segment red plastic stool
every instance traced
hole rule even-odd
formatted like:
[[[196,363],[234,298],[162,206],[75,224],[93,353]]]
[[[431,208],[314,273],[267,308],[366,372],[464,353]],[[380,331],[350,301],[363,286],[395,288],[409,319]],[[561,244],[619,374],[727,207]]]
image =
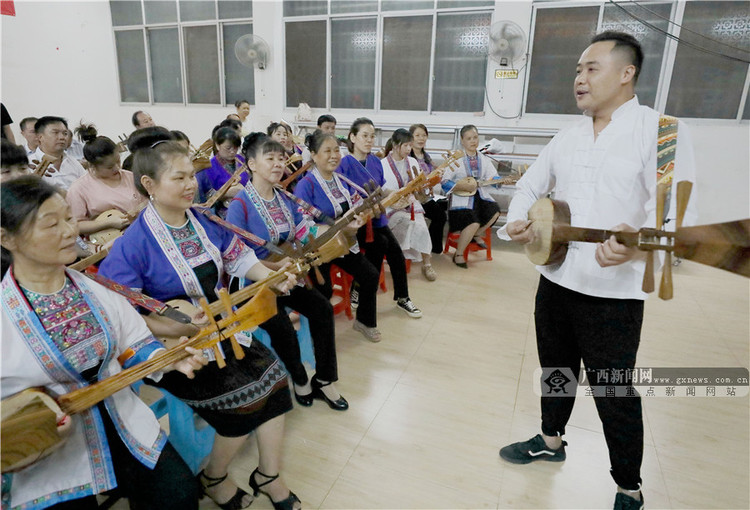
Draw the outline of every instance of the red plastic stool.
[[[450,232],[447,237],[443,253],[447,254],[449,252],[449,248],[456,248],[458,240],[460,236],[460,232]],[[491,247],[491,227],[486,229],[484,236],[481,236],[487,247],[486,250],[486,260],[492,260]],[[463,254],[464,260],[468,261],[468,254],[472,252],[485,250],[478,245],[472,240],[467,246]]]
[[[333,305],[334,315],[344,312],[349,320],[353,319],[350,300],[350,289],[353,279],[350,275],[332,263],[330,269],[330,275],[333,292],[333,296],[338,296],[342,299],[337,303]]]

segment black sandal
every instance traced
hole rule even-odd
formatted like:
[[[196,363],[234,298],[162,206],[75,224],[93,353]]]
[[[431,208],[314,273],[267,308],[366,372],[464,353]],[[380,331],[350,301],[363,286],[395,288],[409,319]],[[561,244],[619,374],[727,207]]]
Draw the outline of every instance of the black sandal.
[[[253,494],[256,498],[260,492],[269,497],[275,510],[294,510],[294,503],[301,503],[298,497],[290,490],[289,496],[285,499],[280,501],[273,501],[268,493],[261,490],[261,488],[279,478],[279,474],[272,476],[265,475],[256,468],[252,473],[249,480],[249,484],[253,491]],[[256,473],[268,479],[267,481],[259,484],[255,479],[255,475]]]
[[[245,496],[249,496],[249,494],[238,487],[234,495],[226,502],[220,503],[207,493],[206,489],[219,485],[227,479],[228,474],[217,478],[208,477],[202,470],[197,476],[201,489],[201,493],[200,498],[207,496],[223,510],[241,510],[249,507],[253,503],[251,502],[243,507],[242,501]],[[209,484],[204,485],[202,481],[204,478]]]

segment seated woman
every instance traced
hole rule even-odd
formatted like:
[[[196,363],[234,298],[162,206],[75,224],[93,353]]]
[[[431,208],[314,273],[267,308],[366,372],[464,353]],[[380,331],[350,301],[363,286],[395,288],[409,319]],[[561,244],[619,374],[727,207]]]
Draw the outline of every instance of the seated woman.
[[[281,123],[273,122],[268,127],[266,131],[269,137],[283,146],[285,150],[285,159],[284,178],[290,175],[303,166],[301,160],[286,164],[287,161],[296,154],[290,132],[285,124]],[[292,193],[297,183],[302,176],[299,176],[286,187]]]
[[[442,184],[443,190],[450,195],[449,209],[448,213],[449,231],[454,232],[461,232],[452,261],[459,267],[464,268],[468,267],[463,255],[466,248],[472,240],[481,247],[486,248],[481,236],[484,232],[496,222],[500,215],[499,206],[484,187],[475,188],[475,181],[498,178],[496,171],[490,159],[477,151],[479,137],[477,128],[471,124],[461,127],[460,133],[462,146],[466,155],[459,163],[458,169],[450,168],[444,173]],[[477,189],[474,195],[466,197],[456,195],[454,191],[470,191]]]
[[[212,138],[214,146],[214,154],[210,160],[212,166],[195,174],[198,182],[198,203],[204,203],[212,197],[232,176],[237,168],[237,158],[244,164],[244,159],[237,154],[241,144],[240,138],[236,131],[229,127],[220,127],[215,129]],[[223,198],[214,204],[214,210],[218,216],[224,218],[229,203],[234,196],[242,190],[244,185],[248,182],[248,174],[244,171],[240,178],[240,182],[233,185],[229,188]]]
[[[296,286],[288,295],[279,297],[277,301],[279,314],[260,326],[271,336],[272,346],[291,374],[294,385],[295,398],[300,405],[311,406],[314,398],[322,399],[334,410],[348,410],[348,403],[338,392],[332,383],[338,380],[333,309],[328,299],[315,289],[309,289],[304,286]],[[280,182],[286,158],[283,146],[261,133],[253,133],[244,140],[243,151],[253,178],[230,204],[227,216],[228,221],[275,245],[306,240],[309,234],[306,220],[295,202],[274,188]],[[287,306],[308,318],[315,356],[316,373],[310,380],[301,359],[300,348],[296,333],[286,312]],[[260,259],[268,259],[270,253],[266,248],[254,246],[248,242]],[[271,262],[263,261],[271,269],[279,269],[284,261]]]
[[[4,138],[1,141],[0,166],[0,182],[4,182],[15,178],[29,174],[29,170],[28,161],[25,149],[21,146],[15,144]]]
[[[132,172],[121,169],[119,152],[116,144],[109,138],[97,135],[94,125],[81,126],[80,136],[86,143],[83,150],[84,157],[88,164],[88,173],[75,181],[69,189],[66,198],[71,207],[74,217],[78,220],[80,232],[86,236],[107,229],[123,230],[130,222],[129,213],[138,212],[138,208],[145,203],[145,199],[136,189]],[[103,212],[115,209],[109,217],[99,217]]]
[[[56,188],[34,176],[24,176],[1,185],[2,263],[2,355],[0,359],[2,399],[32,387],[43,387],[51,394],[65,394],[99,380],[104,380],[163,351],[162,344],[155,340],[139,315],[123,297],[64,267],[75,259],[76,222],[67,203]],[[72,416],[58,415],[58,433],[67,439],[47,456],[16,472],[3,474],[2,493],[3,508],[97,509],[96,495],[118,487],[131,502],[131,508],[198,509],[199,486],[189,468],[168,441],[152,411],[129,389],[122,389],[98,404]],[[186,347],[192,356],[151,377],[169,376],[188,384],[194,370],[208,363],[200,351]]]
[[[398,242],[406,258],[412,260],[422,260],[422,273],[429,282],[437,280],[437,274],[431,264],[431,243],[429,231],[424,215],[424,210],[419,200],[412,194],[395,204],[386,211],[390,228]],[[385,149],[386,158],[381,159],[382,170],[385,181],[383,186],[385,190],[396,191],[402,188],[421,171],[417,161],[410,157],[412,146],[413,136],[405,129],[397,129],[387,143]]]
[[[439,254],[443,252],[443,236],[445,227],[447,220],[447,200],[444,196],[439,199],[431,195],[428,199],[422,203],[425,217],[430,220],[429,226],[429,230],[432,246],[432,253]],[[435,168],[431,158],[425,147],[429,134],[427,129],[424,124],[417,123],[410,126],[409,131],[413,136],[412,149],[411,156],[416,159],[422,171],[427,175],[431,173]]]
[[[355,205],[349,188],[335,172],[341,160],[337,140],[334,135],[317,130],[312,134],[307,136],[307,142],[314,166],[299,182],[295,192],[298,197],[324,213],[330,218],[338,219]],[[379,342],[382,336],[377,328],[376,309],[376,296],[379,278],[379,271],[363,255],[356,244],[348,254],[319,267],[325,282],[317,288],[330,300],[333,291],[330,276],[330,264],[334,264],[352,276],[359,285],[360,297],[353,328],[363,334],[370,341]],[[365,222],[363,217],[355,219],[343,231],[353,236]],[[323,230],[324,225],[317,225],[319,232]]]
[[[242,276],[258,281],[265,278],[270,272],[236,236],[190,209],[197,187],[193,167],[183,147],[170,139],[170,133],[157,131],[137,141],[133,164],[136,185],[141,193],[150,198],[149,204],[140,216],[115,243],[110,253],[100,267],[100,274],[128,287],[138,289],[158,300],[185,299],[196,304],[201,297],[213,302],[217,300],[217,292],[227,275]],[[167,375],[155,384],[183,400],[218,432],[207,465],[200,475],[205,492],[224,509],[247,508],[253,499],[227,479],[227,467],[252,431],[258,440],[259,465],[248,481],[256,497],[263,487],[277,508],[299,508],[299,500],[278,477],[284,428],[284,414],[292,408],[286,372],[276,358],[259,342],[252,342],[244,335],[236,335],[246,356],[238,360],[225,340],[221,345],[226,355],[226,367],[220,369],[216,363],[211,363],[189,382]],[[196,326],[184,325],[163,317],[145,316],[148,326],[156,335],[173,337],[182,334],[192,334]],[[297,282],[291,275],[277,290],[284,293]]]
[[[399,244],[388,226],[388,217],[382,214],[379,218],[372,219],[372,228],[365,226],[359,229],[357,236],[360,246],[364,249],[366,258],[380,271],[384,257],[388,261],[394,288],[394,299],[397,303],[397,307],[412,318],[422,318],[422,312],[412,301],[409,296],[405,259]],[[378,158],[370,153],[375,137],[375,129],[371,120],[366,118],[357,118],[352,125],[348,137],[349,150],[350,154],[343,158],[337,171],[360,187],[372,181],[379,186],[385,185],[383,168]],[[371,230],[372,240],[369,240],[368,230]]]

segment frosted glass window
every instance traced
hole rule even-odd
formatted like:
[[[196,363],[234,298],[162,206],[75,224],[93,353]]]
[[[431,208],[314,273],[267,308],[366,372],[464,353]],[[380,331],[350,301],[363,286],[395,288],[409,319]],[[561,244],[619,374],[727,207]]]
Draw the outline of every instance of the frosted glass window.
[[[536,20],[528,86],[526,113],[575,114],[580,113],[576,105],[573,92],[576,66],[582,52],[588,47],[590,39],[595,35],[598,20],[599,7],[556,8],[536,9]]]
[[[143,22],[142,13],[142,9],[140,0],[109,0],[113,27],[114,26],[141,25]]]
[[[284,16],[302,16],[328,14],[328,0],[284,0]]]
[[[305,22],[287,22],[285,27],[286,33],[286,105],[290,107],[296,107],[303,102],[314,108],[326,108],[326,21],[307,21]]]
[[[177,28],[166,28],[162,29],[147,29],[149,48],[153,94],[153,102],[158,103],[183,103],[181,68],[181,63],[179,45],[179,36]]]
[[[147,24],[162,23],[172,23],[177,22],[177,7],[176,0],[144,0],[144,9]]]
[[[182,22],[189,21],[193,21],[216,20],[216,5],[215,0],[179,0],[180,12],[180,19]]]
[[[471,14],[440,14],[437,18],[437,32],[434,65],[434,78],[432,111],[440,111],[478,112],[484,109],[484,90],[486,79],[487,54],[491,13],[473,13]]]
[[[495,0],[438,0],[438,9],[445,8],[454,8],[477,7],[495,7]]]
[[[218,5],[219,19],[226,19],[247,18],[252,17],[252,0],[219,0]]]
[[[748,69],[748,64],[705,53],[683,44],[679,44],[676,53],[666,110],[668,114],[682,117],[733,119],[737,117],[744,84]],[[747,60],[750,47],[750,3],[729,1],[696,1],[686,3],[680,35],[681,39],[707,49]],[[738,50],[725,45],[735,46]]]
[[[644,61],[636,87],[635,91],[641,104],[654,107],[666,40],[666,35],[650,28],[634,19],[628,13],[633,15],[662,30],[666,31],[669,27],[668,20],[670,16],[671,4],[644,4],[643,5],[619,3],[627,12],[610,3],[605,5],[602,22],[601,31],[614,30],[625,32],[634,36],[640,43],[644,53]]]
[[[423,9],[434,9],[434,0],[382,0],[381,7],[382,11],[412,10]]]
[[[359,108],[374,109],[374,103],[375,61],[378,42],[377,33],[377,18],[365,18],[363,19],[331,19],[331,104],[332,108]]]
[[[354,13],[361,13],[378,12],[378,0],[331,0],[331,14]]]
[[[397,110],[428,110],[428,100],[429,80],[432,28],[433,16],[414,16],[410,17],[388,17],[383,19],[383,59],[381,89],[381,108]]]
[[[216,26],[183,27],[186,67],[188,103],[220,104],[219,71]]]
[[[239,100],[246,100],[251,104],[255,104],[254,77],[254,69],[242,65],[236,57],[234,51],[234,46],[237,40],[242,36],[248,34],[252,34],[252,24],[247,23],[243,24],[234,24],[230,25],[226,24],[223,27],[225,83],[225,95],[227,104],[232,105]]]
[[[115,35],[121,102],[148,102],[149,98],[143,30],[132,30],[116,31]]]

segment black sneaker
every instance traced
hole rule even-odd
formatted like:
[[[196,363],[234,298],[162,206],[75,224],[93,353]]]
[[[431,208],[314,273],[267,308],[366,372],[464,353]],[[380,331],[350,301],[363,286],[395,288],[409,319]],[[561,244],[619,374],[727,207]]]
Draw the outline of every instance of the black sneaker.
[[[397,307],[403,311],[408,315],[413,318],[421,318],[422,314],[421,310],[417,308],[409,298],[399,298],[397,301]]]
[[[644,499],[642,493],[640,495],[641,499],[637,500],[634,498],[624,493],[618,492],[615,499],[614,506],[614,510],[640,510],[644,509]]]
[[[563,441],[561,447],[555,450],[550,449],[546,444],[542,436],[539,434],[529,440],[524,442],[519,442],[503,447],[499,453],[502,458],[507,461],[516,464],[527,464],[539,460],[543,460],[555,462],[561,462],[566,459],[565,446],[567,446],[567,442]]]
[[[359,303],[359,293],[357,288],[352,288],[350,291],[350,303],[351,309],[356,311],[358,307]]]

